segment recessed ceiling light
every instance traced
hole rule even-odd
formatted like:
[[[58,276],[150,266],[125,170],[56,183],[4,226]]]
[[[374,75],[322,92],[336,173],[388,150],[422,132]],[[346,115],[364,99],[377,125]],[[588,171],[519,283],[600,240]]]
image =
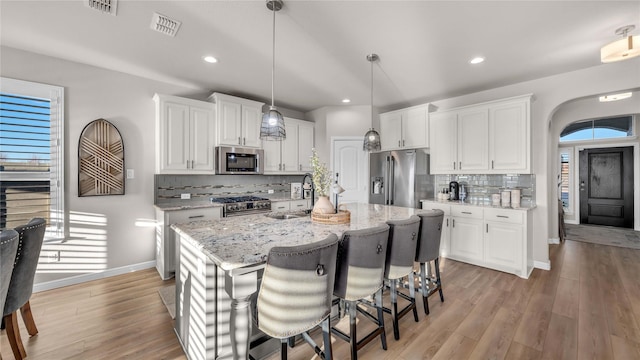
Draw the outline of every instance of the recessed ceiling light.
[[[471,64],[478,64],[484,62],[484,57],[478,57],[480,56],[472,58],[469,62]]]
[[[349,103],[352,101],[350,99],[346,98],[342,100],[342,103]]]
[[[217,58],[216,58],[212,56],[204,56],[203,59],[205,62],[210,63],[216,63],[218,62]]]
[[[608,95],[600,96],[599,99],[600,102],[607,102],[620,100],[624,99],[629,98],[633,95],[630,91],[625,93],[621,93]]]

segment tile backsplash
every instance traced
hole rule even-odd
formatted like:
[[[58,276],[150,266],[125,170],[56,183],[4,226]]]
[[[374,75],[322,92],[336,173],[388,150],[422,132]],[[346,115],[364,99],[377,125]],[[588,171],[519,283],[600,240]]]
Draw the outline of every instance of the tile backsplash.
[[[521,189],[521,204],[524,206],[535,205],[535,175],[527,174],[516,175],[502,174],[475,174],[473,175],[435,175],[435,185],[434,194],[437,199],[437,193],[448,187],[450,181],[455,181],[465,185],[467,193],[467,202],[471,204],[482,204],[487,205],[491,204],[491,195],[500,193],[502,189]]]
[[[155,204],[175,203],[179,204],[197,201],[208,201],[210,197],[245,196],[256,196],[274,199],[289,198],[291,191],[291,183],[300,183],[303,179],[303,175],[230,175],[155,175]],[[190,200],[181,199],[181,194],[189,194]]]

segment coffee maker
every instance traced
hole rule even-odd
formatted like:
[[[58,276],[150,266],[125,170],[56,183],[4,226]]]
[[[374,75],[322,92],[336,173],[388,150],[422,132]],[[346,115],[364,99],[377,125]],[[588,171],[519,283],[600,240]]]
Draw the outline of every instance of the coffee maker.
[[[459,200],[459,195],[460,197],[459,190],[459,183],[456,181],[451,181],[449,184],[449,200]]]

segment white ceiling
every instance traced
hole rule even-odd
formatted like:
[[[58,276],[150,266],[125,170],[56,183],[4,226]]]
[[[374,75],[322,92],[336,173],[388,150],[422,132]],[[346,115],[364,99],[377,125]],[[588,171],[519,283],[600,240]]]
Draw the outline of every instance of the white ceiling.
[[[300,111],[341,104],[341,98],[352,98],[352,105],[370,105],[370,65],[365,56],[373,51],[381,57],[374,69],[374,104],[381,109],[394,109],[599,65],[599,47],[617,39],[614,29],[632,23],[640,30],[640,1],[301,1],[285,0],[284,8],[276,14],[276,105]],[[7,46],[191,87],[202,92],[217,91],[270,102],[271,83],[272,15],[263,1],[166,1],[119,0],[116,17],[87,8],[82,1],[50,1],[0,0],[0,44]],[[175,38],[149,29],[154,11],[183,23]],[[485,63],[472,67],[467,61],[478,54],[487,57]],[[215,55],[220,61],[215,65],[203,63],[201,56]]]

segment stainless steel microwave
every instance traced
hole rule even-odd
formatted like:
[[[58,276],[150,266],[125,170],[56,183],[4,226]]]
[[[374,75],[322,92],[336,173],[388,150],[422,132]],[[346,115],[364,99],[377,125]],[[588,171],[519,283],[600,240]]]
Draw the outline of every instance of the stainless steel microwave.
[[[263,174],[264,164],[264,152],[262,149],[258,149],[238,147],[226,147],[220,146],[215,148],[215,157],[217,165],[216,172],[218,174]]]

